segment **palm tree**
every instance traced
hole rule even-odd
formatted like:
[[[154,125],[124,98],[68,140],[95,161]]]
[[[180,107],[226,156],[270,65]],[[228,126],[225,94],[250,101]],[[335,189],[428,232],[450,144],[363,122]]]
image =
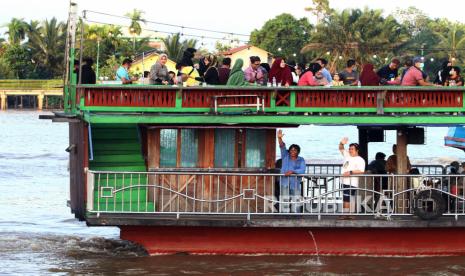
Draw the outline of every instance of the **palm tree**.
[[[333,72],[337,65],[341,65],[349,58],[354,58],[360,62],[376,62],[377,57],[382,56],[390,56],[408,40],[408,36],[406,30],[391,16],[383,18],[381,10],[370,10],[366,9],[362,11],[358,9],[352,10],[345,9],[340,13],[334,12],[321,23],[317,27],[316,33],[312,35],[311,43],[307,44],[302,50],[303,53],[310,52],[321,56],[329,53],[330,68]]]
[[[450,27],[448,33],[439,32],[435,32],[435,34],[439,39],[439,43],[437,44],[437,48],[446,53],[449,60],[462,59],[464,58],[461,52],[465,50],[465,25],[457,23],[453,23]]]
[[[130,34],[135,35],[141,35],[139,34],[143,31],[139,22],[147,23],[146,22],[146,20],[142,18],[142,15],[144,12],[140,10],[134,9],[133,11],[125,14],[125,16],[129,17],[131,20],[130,27],[129,25],[129,30]]]
[[[10,44],[20,44],[22,40],[26,39],[26,34],[28,29],[28,25],[27,24],[23,19],[13,18],[10,23],[9,23],[4,26],[8,28],[8,31],[5,33],[9,35],[9,39],[8,37]]]
[[[167,37],[161,39],[165,46],[165,51],[168,56],[172,59],[176,61],[180,59],[184,50],[188,48],[196,48],[196,46],[198,42],[199,41],[195,39],[191,39],[185,40],[181,42],[180,37],[180,33],[175,33],[177,34],[167,36]]]
[[[31,51],[33,60],[40,66],[48,68],[53,76],[58,76],[62,74],[62,68],[63,64],[66,30],[65,24],[61,22],[58,22],[56,18],[52,18],[50,21],[46,20],[42,22],[41,27],[38,32],[34,33],[29,38],[28,45]]]

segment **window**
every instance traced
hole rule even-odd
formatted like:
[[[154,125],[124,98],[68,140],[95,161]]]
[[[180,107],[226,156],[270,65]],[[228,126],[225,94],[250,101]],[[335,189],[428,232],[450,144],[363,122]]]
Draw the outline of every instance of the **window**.
[[[258,168],[265,167],[266,138],[266,131],[264,130],[247,129],[245,133],[246,133],[245,161],[245,166],[249,168]]]
[[[231,168],[235,167],[234,161],[235,159],[236,131],[233,129],[215,129],[215,145],[214,166],[217,168]]]
[[[176,168],[180,163],[180,167],[197,167],[198,155],[198,137],[197,130],[193,129],[160,129],[160,168]],[[178,150],[180,150],[180,156],[178,156]]]

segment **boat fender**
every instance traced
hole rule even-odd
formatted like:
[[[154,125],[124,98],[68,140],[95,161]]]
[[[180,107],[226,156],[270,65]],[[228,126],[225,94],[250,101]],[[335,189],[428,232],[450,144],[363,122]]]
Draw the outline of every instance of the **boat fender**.
[[[433,190],[425,190],[419,192],[414,199],[414,214],[420,218],[424,220],[433,220],[438,218],[445,212],[446,204],[444,199],[442,196],[441,192]]]

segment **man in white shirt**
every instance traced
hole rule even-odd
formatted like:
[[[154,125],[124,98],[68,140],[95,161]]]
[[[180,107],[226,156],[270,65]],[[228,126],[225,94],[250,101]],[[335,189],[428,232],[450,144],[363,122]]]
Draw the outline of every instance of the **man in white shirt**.
[[[359,145],[356,143],[351,143],[348,150],[345,150],[345,146],[348,142],[348,138],[344,137],[339,144],[339,150],[343,156],[344,160],[341,172],[343,176],[341,180],[343,190],[344,189],[348,189],[343,191],[343,204],[344,212],[355,212],[355,207],[354,203],[351,209],[351,203],[356,201],[352,200],[351,202],[351,196],[355,196],[357,190],[349,188],[353,187],[358,188],[359,177],[349,177],[352,175],[357,175],[364,174],[365,168],[365,160],[359,156]]]

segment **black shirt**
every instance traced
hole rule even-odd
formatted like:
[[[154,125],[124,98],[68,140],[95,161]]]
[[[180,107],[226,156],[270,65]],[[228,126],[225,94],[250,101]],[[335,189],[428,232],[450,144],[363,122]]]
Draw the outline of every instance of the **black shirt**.
[[[397,78],[398,74],[398,69],[392,69],[388,66],[390,65],[387,65],[383,67],[377,72],[377,75],[382,79],[388,80],[388,81],[392,79],[393,78]]]

